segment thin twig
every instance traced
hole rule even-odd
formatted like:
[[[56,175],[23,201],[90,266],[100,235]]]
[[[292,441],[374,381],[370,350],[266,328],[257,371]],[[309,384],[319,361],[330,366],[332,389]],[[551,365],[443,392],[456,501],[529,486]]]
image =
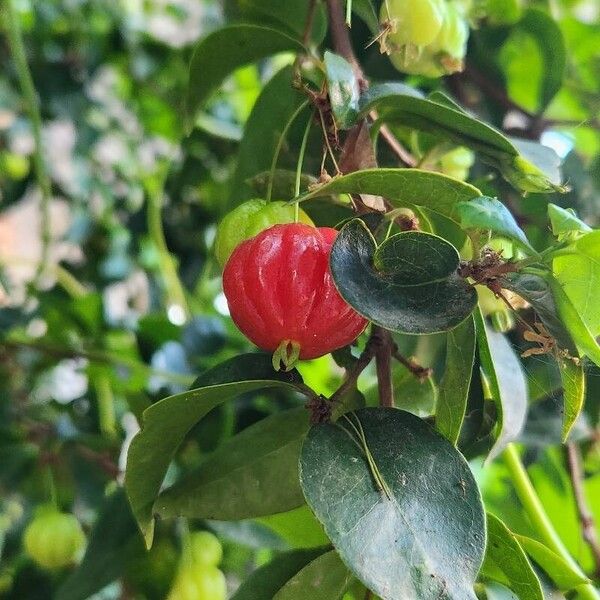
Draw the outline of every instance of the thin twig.
[[[359,358],[347,372],[346,377],[343,382],[330,398],[330,402],[334,403],[342,399],[347,392],[355,386],[360,375],[370,363],[376,352],[376,346],[378,342],[377,338],[372,334]]]
[[[314,21],[315,13],[316,15],[317,1],[315,0],[310,0],[308,8],[304,31],[303,30],[302,41],[303,45],[306,47],[309,41]]]
[[[590,548],[594,558],[595,568],[595,575],[600,577],[600,541],[597,535],[593,516],[588,506],[583,485],[584,479],[581,462],[581,456],[578,446],[572,442],[566,443],[566,452],[568,469],[573,489],[581,526],[583,538]]]
[[[379,132],[381,136],[401,162],[410,167],[417,167],[417,160],[398,140],[391,131],[387,125],[380,126]],[[370,111],[369,115],[375,122],[378,118],[378,114],[377,111]]]
[[[42,121],[40,112],[39,101],[27,61],[19,19],[14,0],[5,0],[2,13],[10,50],[15,66],[19,82],[31,123],[35,145],[33,157],[35,176],[41,192],[40,214],[41,222],[41,239],[42,243],[41,256],[36,275],[36,280],[43,273],[48,261],[51,239],[50,205],[51,197],[51,182],[46,167],[43,154],[41,134],[42,130]]]
[[[392,357],[403,365],[417,378],[422,382],[431,377],[433,370],[429,367],[424,367],[417,363],[415,359],[411,357],[408,358],[401,354],[396,344],[392,345]]]

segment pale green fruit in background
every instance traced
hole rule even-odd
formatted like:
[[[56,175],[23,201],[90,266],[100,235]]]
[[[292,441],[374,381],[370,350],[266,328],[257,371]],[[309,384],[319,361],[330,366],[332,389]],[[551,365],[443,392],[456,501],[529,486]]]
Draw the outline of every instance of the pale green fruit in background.
[[[518,22],[521,18],[523,10],[523,0],[486,0],[484,3],[483,12],[486,16],[489,23],[493,25],[509,25]]]
[[[83,547],[85,542],[85,537],[80,524],[73,514],[59,512],[55,507],[48,506],[38,509],[35,517],[27,527],[24,534],[23,541],[24,547],[28,555],[41,567],[47,569],[58,569],[74,563]]]
[[[223,552],[221,544],[215,535],[207,531],[201,531],[192,533],[189,541],[192,560],[195,565],[217,566],[221,561],[223,556]]]
[[[190,565],[181,568],[177,576],[169,594],[166,600],[226,600],[227,596],[226,580],[224,574],[217,568],[213,566],[194,566]]]
[[[475,158],[474,153],[466,147],[458,147],[443,155],[440,160],[440,166],[443,173],[459,180],[466,180],[468,176],[470,167],[473,165]]]
[[[253,199],[245,202],[227,214],[218,226],[214,246],[214,253],[221,267],[224,267],[231,254],[240,243],[257,235],[267,228],[280,224],[294,223],[295,217],[295,207],[282,201],[274,201],[268,202],[262,199]],[[303,210],[299,208],[298,215],[299,222],[309,225],[315,225]]]

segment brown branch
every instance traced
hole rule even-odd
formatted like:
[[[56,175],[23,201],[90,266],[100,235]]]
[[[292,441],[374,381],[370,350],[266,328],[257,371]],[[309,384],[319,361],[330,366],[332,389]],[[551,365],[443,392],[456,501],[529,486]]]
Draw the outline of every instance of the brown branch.
[[[417,378],[422,382],[429,378],[433,372],[432,368],[428,367],[424,367],[417,363],[415,359],[411,357],[409,359],[400,353],[396,343],[392,347],[392,357],[403,365]]]
[[[580,452],[578,447],[574,442],[569,442],[566,446],[567,463],[581,525],[582,533],[583,538],[590,548],[594,558],[596,576],[600,576],[600,542],[596,533],[594,519],[588,506],[583,485],[584,479],[584,475],[582,469]]]
[[[382,137],[389,147],[404,164],[410,167],[415,167],[418,161],[416,159],[397,139],[386,125],[381,126],[379,131]],[[373,120],[377,120],[378,116],[377,111],[371,111],[369,114]]]
[[[329,18],[329,25],[332,36],[335,51],[350,63],[355,73],[360,89],[363,90],[368,86],[368,82],[360,65],[354,53],[348,31],[342,6],[339,0],[326,0],[327,7]]]
[[[391,333],[387,330],[373,324],[374,335],[378,338],[375,356],[380,406],[385,407],[394,407],[393,388],[391,370],[391,361],[393,342]]]
[[[115,479],[120,475],[120,469],[112,460],[108,453],[97,452],[86,446],[78,444],[76,448],[80,455],[87,460],[99,466],[110,478]]]

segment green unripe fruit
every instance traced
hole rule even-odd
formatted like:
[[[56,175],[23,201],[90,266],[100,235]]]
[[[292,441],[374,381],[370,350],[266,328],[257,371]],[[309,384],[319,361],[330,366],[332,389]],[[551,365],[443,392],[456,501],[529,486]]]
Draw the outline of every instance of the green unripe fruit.
[[[514,319],[512,314],[506,304],[501,298],[497,298],[493,292],[486,287],[480,286],[475,287],[478,295],[479,305],[484,316],[490,318],[493,328],[499,332],[504,333],[512,329],[514,325]]]
[[[282,201],[267,202],[261,199],[253,199],[242,204],[226,215],[218,226],[214,246],[214,253],[220,265],[224,267],[232,252],[240,243],[257,235],[266,229],[274,225],[281,224],[293,223],[295,219],[295,207]],[[303,209],[298,209],[298,222],[310,225],[315,225]]]
[[[210,566],[217,566],[221,561],[223,556],[223,552],[221,544],[217,538],[211,533],[206,531],[192,533],[189,540],[192,560],[195,565]]]
[[[473,152],[467,148],[463,147],[458,147],[442,156],[440,160],[440,166],[443,173],[459,180],[463,180],[467,179],[470,167],[473,165],[475,157]]]
[[[227,594],[225,575],[217,568],[213,566],[193,566],[189,565],[180,569],[173,586],[168,596],[167,600],[226,600]]]
[[[380,12],[380,22],[387,33],[382,41],[383,47],[393,54],[411,48],[425,46],[433,42],[440,31],[444,17],[444,0],[384,0]]]
[[[47,506],[38,510],[35,517],[25,530],[23,542],[27,554],[41,567],[47,569],[58,569],[74,563],[85,542],[85,537],[81,527],[74,515],[60,512],[54,507]]]

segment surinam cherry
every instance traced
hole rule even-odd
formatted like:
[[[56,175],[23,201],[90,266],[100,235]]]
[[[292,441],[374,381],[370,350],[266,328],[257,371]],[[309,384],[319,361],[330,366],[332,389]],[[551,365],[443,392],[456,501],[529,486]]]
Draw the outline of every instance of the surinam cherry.
[[[337,234],[335,229],[324,227],[317,228],[298,223],[274,226],[238,246],[228,261],[223,274],[223,286],[232,318],[240,330],[260,348],[273,353],[273,365],[278,370],[282,362],[286,370],[291,369],[297,360],[316,358],[351,343],[366,327],[367,321],[343,300],[335,287],[329,266],[330,251]]]
[[[61,512],[53,506],[48,505],[38,508],[34,518],[24,532],[23,542],[25,550],[30,557],[41,567],[49,570],[62,568],[74,563],[83,547],[85,542],[85,537],[80,524],[74,515]]]
[[[255,236],[262,231],[276,224],[294,223],[295,219],[295,207],[282,201],[274,201],[268,202],[262,199],[253,199],[245,202],[227,214],[218,226],[214,246],[214,252],[219,264],[223,267],[233,251],[241,242]],[[309,225],[313,225],[312,219],[300,208],[298,214],[298,221]]]

